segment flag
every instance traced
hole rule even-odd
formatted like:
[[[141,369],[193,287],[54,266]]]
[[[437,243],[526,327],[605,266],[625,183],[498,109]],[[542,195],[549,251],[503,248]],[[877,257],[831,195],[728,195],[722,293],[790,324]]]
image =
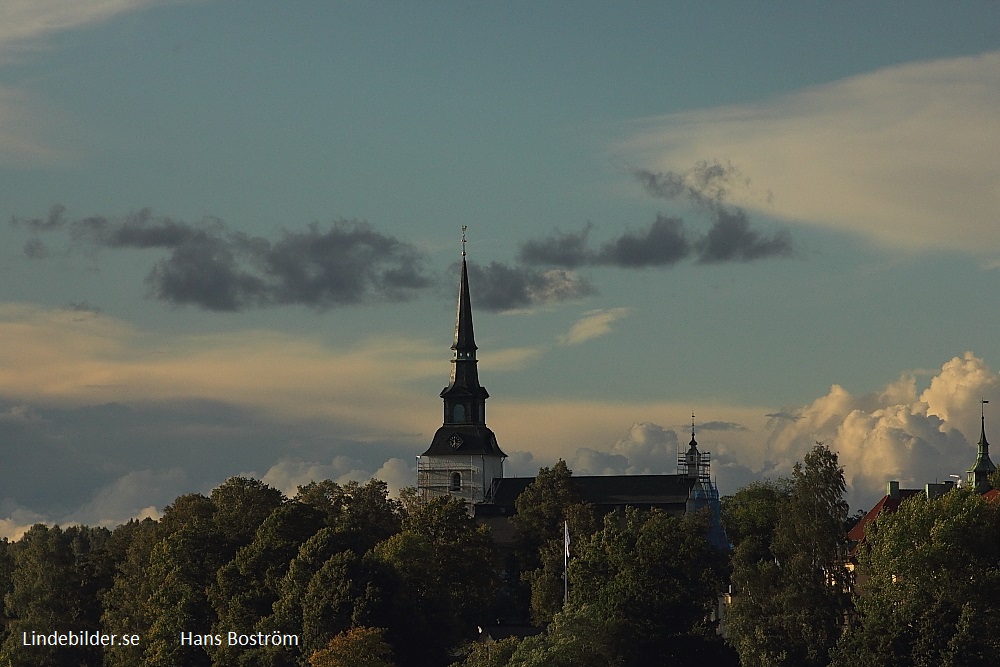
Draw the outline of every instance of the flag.
[[[564,539],[565,557],[568,558],[570,554],[570,537],[568,527],[568,521],[564,521]]]

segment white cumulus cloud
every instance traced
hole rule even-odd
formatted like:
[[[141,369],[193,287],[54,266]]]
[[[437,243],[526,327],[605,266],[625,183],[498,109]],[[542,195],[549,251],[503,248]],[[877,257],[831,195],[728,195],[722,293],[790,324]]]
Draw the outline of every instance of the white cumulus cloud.
[[[834,384],[827,394],[802,407],[782,409],[783,419],[773,419],[765,450],[755,455],[774,461],[778,469],[785,470],[808,451],[816,441],[823,442],[839,455],[839,460],[845,469],[849,500],[854,508],[868,508],[881,496],[887,480],[899,480],[904,487],[921,488],[928,482],[948,480],[953,473],[964,477],[964,472],[973,462],[980,430],[980,395],[989,398],[996,389],[999,377],[988,368],[983,360],[968,352],[945,363],[930,380],[928,387],[917,397],[915,378],[908,373],[879,393],[857,396]]]

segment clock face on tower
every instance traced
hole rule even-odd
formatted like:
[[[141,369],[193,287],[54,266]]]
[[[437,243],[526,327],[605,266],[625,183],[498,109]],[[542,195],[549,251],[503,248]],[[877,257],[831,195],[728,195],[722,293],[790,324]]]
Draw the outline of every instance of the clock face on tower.
[[[461,437],[455,434],[448,440],[448,444],[454,449],[458,449],[462,445],[463,441]]]

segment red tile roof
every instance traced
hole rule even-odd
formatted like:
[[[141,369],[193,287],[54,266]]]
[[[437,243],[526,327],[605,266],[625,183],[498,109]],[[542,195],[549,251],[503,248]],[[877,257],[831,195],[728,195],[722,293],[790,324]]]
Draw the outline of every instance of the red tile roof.
[[[902,501],[915,495],[922,493],[920,489],[900,489],[898,497],[892,498],[888,496],[884,496],[871,510],[870,509],[847,534],[848,540],[855,542],[861,542],[864,538],[867,525],[874,521],[883,511],[890,513],[895,511],[899,506]]]

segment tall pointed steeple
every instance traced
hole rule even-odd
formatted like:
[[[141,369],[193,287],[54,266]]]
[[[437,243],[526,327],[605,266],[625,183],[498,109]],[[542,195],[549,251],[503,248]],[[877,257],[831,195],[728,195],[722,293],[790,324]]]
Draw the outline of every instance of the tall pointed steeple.
[[[978,445],[978,451],[976,460],[972,468],[967,471],[968,481],[975,488],[978,493],[984,493],[992,488],[988,478],[991,473],[996,470],[996,466],[991,460],[989,454],[989,445],[985,433],[985,404],[990,401],[985,400],[981,400],[982,407],[981,412],[981,435]]]
[[[481,393],[483,401],[488,397],[488,393],[479,385],[476,354],[478,348],[475,342],[465,245],[466,241],[465,234],[467,227],[463,225],[461,270],[454,337],[452,367],[449,386],[440,394],[444,399],[447,393],[453,394],[461,393],[463,389],[475,393]],[[481,423],[485,422],[484,401],[480,411]],[[471,412],[459,421],[465,421],[471,416]],[[449,416],[446,409],[445,421],[447,424]]]
[[[485,403],[489,394],[479,381],[468,271],[465,246],[465,227],[463,226],[460,276],[449,384],[440,393],[443,403],[443,424],[434,435],[431,445],[421,456],[418,465],[418,488],[428,498],[443,492],[464,497],[471,503],[482,502],[492,488],[493,480],[503,476],[503,460],[507,457],[500,448],[493,432],[485,424]]]

